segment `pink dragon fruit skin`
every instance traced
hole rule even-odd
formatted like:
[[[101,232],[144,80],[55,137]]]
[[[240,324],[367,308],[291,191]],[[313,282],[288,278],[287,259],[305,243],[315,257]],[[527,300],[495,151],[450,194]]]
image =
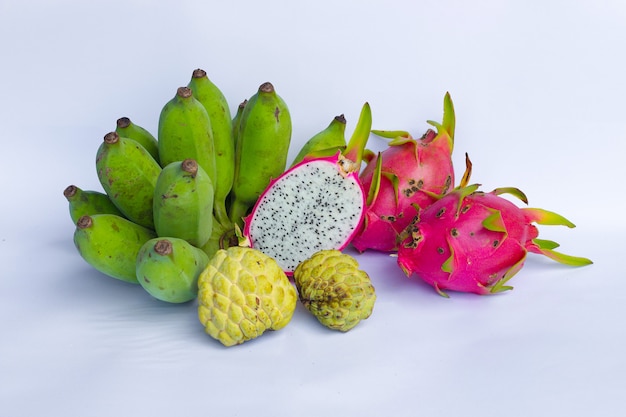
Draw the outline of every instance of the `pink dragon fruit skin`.
[[[394,138],[389,144],[388,148],[378,155],[371,155],[366,166],[360,176],[364,188],[368,194],[366,216],[360,231],[353,239],[352,244],[358,251],[362,252],[368,249],[387,252],[396,251],[398,247],[398,236],[413,220],[420,208],[424,208],[436,201],[438,197],[446,193],[454,185],[454,171],[451,156],[453,149],[455,118],[453,105],[448,92],[444,99],[444,115],[442,124],[428,121],[438,129],[437,133],[430,129],[418,140],[413,139],[409,133],[400,131],[372,131],[384,137]]]
[[[526,196],[517,188],[500,188],[487,193],[476,190],[480,186],[476,184],[455,189],[421,212],[418,220],[406,230],[408,235],[399,248],[397,262],[408,276],[414,273],[433,287],[442,295],[446,296],[445,290],[474,293],[482,295],[513,289],[506,284],[523,266],[528,252],[545,255],[561,263],[573,266],[582,266],[592,263],[589,259],[570,256],[554,251],[558,244],[554,242],[538,239],[538,229],[533,223],[549,225],[561,225],[573,228],[574,224],[558,214],[537,208],[520,208],[500,195],[508,192],[526,202]]]
[[[307,259],[319,250],[328,249],[342,250],[349,244],[363,220],[366,206],[366,196],[358,177],[365,146],[371,129],[371,115],[369,104],[365,103],[353,135],[344,151],[338,151],[334,156],[320,157],[305,156],[303,160],[272,181],[260,196],[251,212],[244,220],[243,235],[239,245],[252,247],[275,259],[287,275],[291,276],[299,263]]]

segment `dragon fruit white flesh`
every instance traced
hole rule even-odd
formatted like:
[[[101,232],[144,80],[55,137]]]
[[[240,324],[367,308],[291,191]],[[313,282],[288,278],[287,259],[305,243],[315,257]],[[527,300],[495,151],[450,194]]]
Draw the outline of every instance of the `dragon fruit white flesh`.
[[[525,195],[517,188],[500,188],[488,193],[477,191],[479,185],[462,184],[419,213],[419,220],[407,228],[408,235],[399,247],[397,262],[407,275],[416,274],[446,297],[445,290],[486,294],[495,293],[512,289],[506,283],[522,268],[528,251],[544,255],[566,265],[581,266],[592,263],[589,259],[566,255],[553,250],[559,246],[556,242],[539,239],[537,227],[533,223],[548,225],[561,225],[573,228],[574,224],[558,214],[537,208],[521,208],[499,195],[506,193],[513,195],[527,203]]]
[[[299,263],[307,259],[320,250],[333,249],[341,250],[349,243],[363,220],[365,209],[365,194],[358,178],[359,170],[364,150],[371,128],[371,112],[368,103],[365,103],[354,132],[345,150],[329,157],[308,157],[273,180],[259,198],[249,216],[244,219],[243,244],[259,250],[276,260],[287,275],[291,275]]]
[[[451,156],[454,144],[455,117],[453,103],[448,92],[444,99],[444,113],[442,123],[427,121],[437,128],[437,133],[430,129],[418,140],[413,139],[407,131],[373,131],[376,135],[393,139],[379,157],[369,153],[368,164],[360,175],[360,179],[367,194],[367,209],[364,222],[351,244],[361,253],[368,249],[389,252],[398,250],[398,236],[412,221],[420,209],[430,205],[454,186],[454,170]]]

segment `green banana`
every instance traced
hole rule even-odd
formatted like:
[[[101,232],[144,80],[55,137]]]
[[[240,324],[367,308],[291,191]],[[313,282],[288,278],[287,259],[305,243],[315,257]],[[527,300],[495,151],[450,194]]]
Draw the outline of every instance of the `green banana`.
[[[63,193],[69,203],[69,209],[71,218],[74,225],[82,215],[104,214],[106,213],[124,216],[106,194],[95,191],[83,190],[74,185],[67,186]]]
[[[231,122],[232,131],[232,135],[234,143],[235,150],[237,150],[239,143],[239,129],[242,115],[248,100],[246,99],[238,105],[237,111]],[[231,191],[226,202],[228,211],[230,214],[230,208],[234,199],[234,194],[231,186]],[[236,153],[235,155],[235,162],[236,160]],[[230,224],[232,225],[232,220]],[[230,221],[230,215],[229,218]]]
[[[234,176],[235,154],[235,148],[232,133],[232,124],[229,106],[225,97],[218,87],[209,80],[205,71],[197,68],[193,73],[188,86],[192,91],[194,96],[204,107],[208,113],[212,129],[215,154],[215,163],[217,176],[213,184],[215,189],[214,210],[216,219],[221,223],[226,225],[230,224],[226,207],[226,201],[232,186]]]
[[[174,98],[165,104],[160,114],[158,126],[158,138],[159,154],[161,165],[165,166],[173,162],[180,161],[190,158],[195,159],[209,176],[214,185],[216,181],[216,163],[214,142],[210,118],[204,106],[194,97],[191,89],[187,87],[179,87]]]
[[[130,220],[142,226],[154,229],[153,214],[153,200],[154,190],[161,168],[157,162],[150,155],[145,148],[132,139],[121,137],[115,132],[109,132],[105,137],[97,152],[96,161],[97,175],[105,191],[109,197],[122,213]]]
[[[214,187],[207,173],[192,159],[185,159],[184,161],[173,162],[163,168],[158,178],[154,192],[153,209],[155,229],[158,236],[165,236],[183,239],[195,246],[203,246],[211,236],[213,223]]]
[[[346,148],[345,130],[346,126],[346,120],[343,114],[336,116],[326,128],[309,139],[303,146],[290,166],[292,167],[300,162],[306,157],[318,157],[331,156]]]
[[[117,120],[115,130],[120,136],[134,140],[141,144],[155,160],[159,164],[158,145],[156,138],[148,131],[142,127],[135,124],[127,117],[122,117]]]
[[[238,146],[239,130],[240,123],[243,112],[248,101],[246,98],[245,100],[238,105],[237,111],[231,122],[232,135],[235,151]]]
[[[114,214],[83,215],[77,222],[73,238],[75,246],[83,259],[97,270],[111,277],[131,283],[138,283],[135,268],[136,257],[144,243],[157,236],[153,231]]]
[[[241,226],[245,216],[272,179],[278,177],[285,170],[292,130],[291,117],[287,106],[283,100],[276,92],[272,84],[268,82],[261,85],[256,93],[249,99],[244,108],[240,119],[237,140],[235,172],[232,193],[233,197],[229,215],[231,222]]]
[[[135,272],[141,286],[152,296],[162,301],[173,303],[182,303],[190,301],[196,298],[198,290],[197,283],[199,275],[207,266],[209,258],[202,250],[195,247],[184,240],[175,238],[155,238],[146,242],[141,248],[136,258]]]

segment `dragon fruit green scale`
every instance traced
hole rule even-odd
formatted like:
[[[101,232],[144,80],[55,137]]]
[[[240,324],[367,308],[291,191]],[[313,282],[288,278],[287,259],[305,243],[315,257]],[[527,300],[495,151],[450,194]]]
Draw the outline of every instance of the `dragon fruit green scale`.
[[[218,250],[198,279],[198,317],[208,334],[226,346],[236,345],[260,336],[267,330],[280,330],[289,323],[294,313],[297,300],[297,292],[275,260],[255,249],[235,246]]]

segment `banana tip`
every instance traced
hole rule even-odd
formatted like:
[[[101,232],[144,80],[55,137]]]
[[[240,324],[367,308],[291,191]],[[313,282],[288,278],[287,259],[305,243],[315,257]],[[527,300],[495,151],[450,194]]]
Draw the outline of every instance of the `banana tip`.
[[[173,249],[172,244],[169,240],[165,239],[161,239],[155,243],[154,250],[157,254],[164,256],[171,254]]]
[[[113,144],[118,142],[119,140],[119,134],[113,131],[108,133],[104,136],[104,142],[106,142],[108,144]]]
[[[269,82],[265,82],[259,87],[259,91],[262,92],[267,93],[271,93],[275,91],[274,86]]]
[[[81,229],[85,229],[91,227],[93,223],[93,221],[91,217],[87,215],[82,215],[77,222],[77,227]]]
[[[188,98],[192,96],[192,94],[193,94],[191,89],[185,86],[181,87],[180,86],[177,90],[177,95],[182,98]]]
[[[63,193],[66,198],[69,199],[76,195],[77,191],[78,191],[77,187],[74,185],[68,185],[70,186],[66,187]]]
[[[192,76],[194,78],[204,78],[207,74],[205,70],[198,68],[193,71]]]
[[[130,118],[126,117],[122,117],[118,119],[117,118],[116,125],[119,128],[127,128],[129,125],[130,127],[131,122]]]

